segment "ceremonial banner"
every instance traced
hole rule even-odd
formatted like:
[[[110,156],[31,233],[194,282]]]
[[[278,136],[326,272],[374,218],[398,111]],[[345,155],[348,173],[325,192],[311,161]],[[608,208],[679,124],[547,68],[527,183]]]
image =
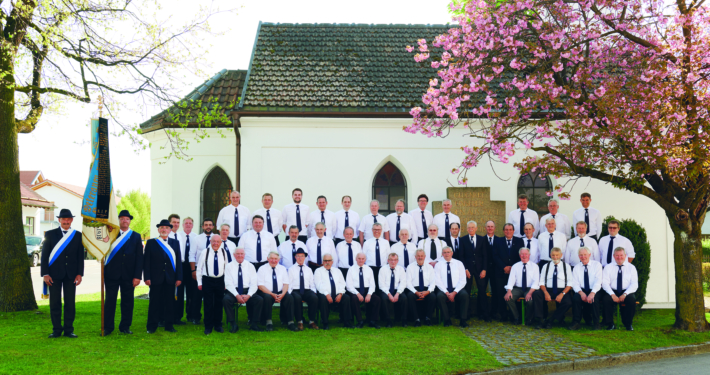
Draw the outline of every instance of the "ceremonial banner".
[[[82,240],[83,244],[90,253],[100,261],[109,251],[113,242],[119,232],[118,230],[108,231],[109,226],[118,229],[119,224],[115,198],[112,184],[109,155],[108,120],[103,118],[91,119],[92,151],[92,161],[90,167],[90,173],[83,200],[81,214],[83,219]]]

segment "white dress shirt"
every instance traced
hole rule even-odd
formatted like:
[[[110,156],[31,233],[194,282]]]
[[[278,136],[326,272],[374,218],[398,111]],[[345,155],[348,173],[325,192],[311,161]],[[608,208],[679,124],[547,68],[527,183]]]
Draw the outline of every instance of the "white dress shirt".
[[[423,287],[431,293],[433,293],[436,287],[435,272],[433,267],[425,261],[421,268],[416,261],[408,266],[406,270],[407,278],[407,288],[413,293],[418,292],[419,282],[419,273],[423,272]]]
[[[523,268],[523,261],[514,264],[511,268],[509,279],[508,283],[505,288],[507,290],[511,290],[515,287],[523,288],[522,280]],[[527,274],[526,279],[527,284],[525,287],[529,289],[539,289],[539,267],[530,261],[526,265],[525,269]]]
[[[598,245],[596,241],[592,238],[588,236],[583,237],[585,238],[575,237],[567,242],[566,250],[563,255],[563,260],[568,263],[573,267],[580,263],[578,254],[578,250],[582,247],[582,241],[584,246],[589,248],[591,253],[590,259],[600,261],[600,257]]]
[[[249,209],[242,205],[237,206],[236,209],[238,212],[239,232],[238,234],[234,233],[236,229],[234,224],[235,214],[235,207],[231,204],[221,209],[219,213],[215,225],[218,231],[222,224],[228,224],[230,227],[230,237],[239,237],[250,229],[251,229],[251,221],[252,217]]]
[[[549,213],[543,216],[540,220],[539,229],[541,234],[547,231],[546,226],[546,220],[551,217],[555,220],[556,226],[555,230],[561,232],[566,236],[566,240],[572,239],[571,232],[571,224],[569,219],[566,214],[558,213],[553,216],[553,215]]]
[[[616,263],[613,257],[613,250],[619,247],[623,247],[625,249],[627,258],[635,258],[635,253],[633,245],[629,239],[621,235],[617,234],[614,239],[612,245],[613,249],[612,248],[611,262],[612,264]],[[601,238],[599,242],[599,249],[600,261],[603,267],[607,265],[609,242],[611,241],[611,237],[608,235]]]
[[[268,216],[271,221],[271,231],[269,230],[267,220],[267,210],[263,207],[253,212],[252,218],[257,215],[261,216],[264,220],[263,230],[267,231],[271,233],[276,237],[283,232],[283,216],[282,212],[277,209],[271,208],[268,211]]]
[[[416,263],[415,254],[417,248],[414,243],[409,242],[405,245],[399,242],[393,245],[392,245],[390,249],[390,253],[396,253],[398,256],[399,263],[402,267],[406,269],[411,263]],[[406,250],[408,257],[408,262],[409,263],[405,264],[405,259],[404,254]]]
[[[525,235],[521,233],[521,226],[523,226],[527,223],[531,223],[533,225],[534,229],[533,237],[537,237],[539,230],[539,217],[537,213],[529,208],[523,213],[525,221],[524,223],[520,223],[521,210],[517,209],[513,211],[509,214],[509,223],[513,224],[514,228],[514,237],[525,237]]]
[[[573,283],[572,267],[566,262],[561,261],[557,266],[557,282],[558,290],[561,291],[568,286],[572,287]],[[543,267],[539,272],[539,286],[545,286],[551,293],[553,285],[555,265],[554,262],[550,262]]]
[[[588,236],[597,235],[601,235],[602,231],[602,223],[603,219],[600,212],[596,209],[591,207],[588,208],[589,218]],[[575,210],[573,214],[573,224],[580,221],[585,222],[585,208],[580,208]],[[575,235],[577,235],[576,223],[574,227]]]
[[[358,238],[359,236],[360,217],[358,213],[352,210],[347,210],[348,225],[345,224],[346,212],[343,208],[335,213],[336,221],[336,226],[333,232],[335,233],[334,238],[340,239],[344,239],[343,233],[344,229],[348,226],[352,227],[354,231],[354,238]]]
[[[195,245],[193,246],[191,242],[191,248],[197,250],[195,251],[191,250],[190,259],[189,261],[192,262],[197,263],[197,260],[202,251],[203,250],[210,247],[210,243],[211,237],[215,235],[219,236],[219,234],[213,232],[209,235],[203,232],[197,236]]]
[[[349,264],[349,249],[347,241],[341,241],[336,247],[337,257],[338,261],[337,266],[339,268],[349,268],[357,264],[356,258],[357,254],[363,252],[361,245],[358,241],[353,240],[350,244],[350,248],[352,249],[352,264]]]
[[[589,260],[587,267],[587,272],[589,280],[590,291],[596,294],[601,288],[602,284],[602,264],[594,260]],[[573,270],[573,289],[575,293],[579,293],[584,286],[584,280],[585,266],[580,262]]]
[[[168,234],[168,238],[178,241],[181,258],[182,261],[184,261],[184,253],[185,255],[184,247],[185,243],[182,240],[179,235],[179,233],[173,232],[172,231]]]
[[[447,246],[445,242],[437,238],[433,239],[428,237],[423,240],[420,240],[417,245],[417,249],[423,249],[426,255],[425,263],[429,263],[437,261],[441,258],[442,252],[443,247]],[[433,242],[436,248],[436,252],[437,258],[432,260],[431,255],[431,243]]]
[[[452,285],[456,293],[460,292],[466,285],[466,272],[464,264],[456,259],[452,258],[450,262]],[[448,292],[447,287],[448,284],[447,279],[448,272],[447,261],[443,258],[441,258],[440,262],[434,269],[436,276],[436,286],[444,293]]]
[[[289,275],[287,270],[283,265],[278,264],[273,268],[268,264],[264,264],[257,272],[257,278],[258,286],[265,286],[269,291],[273,292],[273,275],[275,270],[277,285],[277,292],[283,292],[284,285],[288,285],[289,281]]]
[[[369,266],[377,266],[377,256],[376,258],[377,250],[377,246],[379,243],[380,265],[378,266],[384,267],[388,265],[387,260],[388,256],[391,252],[389,242],[381,238],[378,239],[372,238],[365,241],[362,250],[367,256],[366,263]]]
[[[257,274],[256,270],[252,263],[245,260],[241,263],[239,263],[235,260],[227,265],[225,272],[225,289],[229,291],[232,295],[237,296],[238,292],[238,282],[239,270],[241,267],[242,273],[243,289],[250,297],[254,295],[258,289]]]
[[[451,212],[447,214],[442,212],[438,214],[433,217],[432,223],[436,225],[438,229],[438,237],[445,238],[446,217],[448,214],[449,227],[453,223],[457,223],[461,226],[460,218],[456,215]],[[421,223],[420,224],[421,227]]]
[[[295,255],[296,250],[301,249],[308,255],[308,250],[306,245],[302,241],[296,240],[296,243],[292,242],[289,237],[289,239],[279,245],[277,249],[281,257],[280,264],[284,265],[287,269],[296,264],[295,260]]]
[[[292,226],[297,226],[297,210],[300,214],[301,230],[298,235],[307,236],[308,233],[307,228],[309,213],[309,208],[307,205],[300,203],[298,205],[294,203],[290,203],[283,208],[282,215],[282,221],[286,226],[286,230]]]
[[[528,239],[527,236],[522,237],[524,243],[524,247],[529,248],[530,250],[530,261],[535,263],[539,263],[541,257],[539,247],[539,243],[537,238]]]
[[[390,241],[399,242],[397,228],[397,221],[399,216],[400,225],[400,229],[407,229],[409,234],[409,243],[414,239],[414,234],[418,232],[416,232],[416,223],[411,216],[406,213],[402,213],[400,216],[395,213],[387,215],[386,219],[388,223],[389,229],[389,235]]]
[[[385,267],[380,268],[378,277],[379,285],[380,290],[385,294],[390,294],[391,275],[394,271],[395,278],[395,282],[394,287],[397,293],[402,294],[406,288],[407,282],[406,276],[406,272],[404,268],[398,265],[393,270],[389,264]]]
[[[431,212],[427,210],[422,211],[422,210],[418,208],[413,210],[408,213],[413,219],[415,223],[416,230],[416,236],[419,238],[427,238],[428,234],[427,230],[429,225],[433,223],[433,216]],[[423,228],[422,223],[422,218],[423,216],[426,225]],[[410,233],[410,237],[414,237],[414,234]]]
[[[241,236],[238,247],[244,248],[246,260],[253,263],[263,262],[267,261],[268,254],[273,251],[277,253],[277,248],[275,240],[271,233],[265,230],[258,233],[254,230],[250,230]],[[257,241],[261,241],[261,260],[257,260]]]
[[[316,293],[315,283],[312,269],[304,262],[303,266],[298,265],[297,263],[288,268],[289,281],[289,285],[290,293],[294,291],[300,291],[300,275],[301,271],[303,272],[304,282],[304,290],[311,290]]]
[[[625,261],[621,268],[622,276],[622,288],[627,295],[636,292],[638,288],[638,276],[636,267],[626,261]],[[618,279],[619,266],[615,263],[608,265],[603,269],[602,276],[602,287],[609,295],[613,295],[614,291],[617,287],[617,277]]]
[[[323,214],[324,222],[326,229],[324,236],[332,239],[336,229],[337,223],[335,215],[332,211],[329,210],[321,211],[317,209],[309,213],[308,220],[308,237],[316,237],[315,228],[315,224],[319,222],[323,222],[321,219],[321,214]]]
[[[549,240],[552,236],[553,243],[553,247],[558,247],[563,253],[563,257],[566,250],[567,244],[567,240],[566,235],[558,231],[555,231],[551,234],[546,230],[538,236],[538,242],[539,258],[538,262],[543,260],[548,261],[552,261],[549,254],[551,249],[549,245]]]
[[[319,267],[315,272],[314,277],[315,281],[315,285],[317,292],[326,295],[331,295],[331,289],[329,272],[323,267]],[[331,267],[330,271],[332,275],[335,284],[336,294],[344,294],[346,290],[346,282],[343,276],[341,271],[336,267]]]
[[[194,232],[192,232],[188,235],[183,231],[178,232],[178,236],[180,243],[181,254],[183,263],[189,263],[194,256],[193,254],[198,251],[198,246],[197,239],[198,235]],[[187,252],[187,238],[189,237],[190,248],[189,255]]]
[[[359,232],[363,232],[365,241],[374,237],[372,233],[372,228],[375,219],[371,212],[361,218],[360,223]],[[377,216],[377,223],[382,224],[382,236],[384,239],[384,233],[389,232],[389,227],[386,218],[378,213]]]
[[[199,258],[196,268],[196,277],[198,286],[202,286],[202,278],[207,277],[218,278],[224,276],[226,265],[233,261],[232,254],[228,251],[225,251],[223,247],[221,247],[215,252],[211,247],[205,255],[208,255],[206,261],[204,256]],[[215,254],[218,264],[216,276],[214,264]]]
[[[338,264],[338,255],[335,249],[334,243],[332,239],[327,237],[318,238],[317,235],[313,237],[309,238],[306,244],[308,255],[308,261],[312,262],[317,264],[322,264],[323,257],[327,254],[331,254],[333,258],[333,267]],[[321,258],[319,263],[317,257],[319,252],[317,252],[319,240],[321,244]]]
[[[360,291],[360,271],[363,275],[363,285],[367,295],[372,295],[376,290],[376,285],[373,271],[369,266],[365,265],[361,267],[356,264],[354,266],[350,267],[347,274],[346,287],[347,291],[356,296]]]

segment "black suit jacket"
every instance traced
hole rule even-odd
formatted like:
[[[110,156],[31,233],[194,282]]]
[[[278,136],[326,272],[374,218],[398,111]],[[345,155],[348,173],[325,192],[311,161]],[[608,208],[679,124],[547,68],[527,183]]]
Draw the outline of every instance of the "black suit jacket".
[[[116,281],[121,280],[127,282],[133,279],[141,279],[143,271],[143,246],[140,235],[136,232],[132,232],[130,237],[112,258],[108,265],[104,267],[105,280]]]
[[[65,278],[73,279],[78,275],[84,276],[84,263],[85,249],[82,242],[82,233],[77,230],[71,241],[51,266],[49,266],[50,254],[58,242],[62,239],[63,235],[61,228],[56,228],[46,232],[44,243],[42,247],[41,264],[41,276],[48,275],[54,280],[61,280]]]
[[[494,246],[494,263],[495,273],[499,276],[505,276],[504,267],[511,266],[520,261],[519,252],[520,248],[525,247],[522,238],[514,237],[513,236],[511,248],[508,249],[506,237],[497,237]]]
[[[460,254],[461,259],[458,259],[463,262],[466,269],[473,275],[479,275],[481,271],[487,271],[488,267],[488,260],[486,244],[486,240],[483,236],[475,235],[476,246],[474,247],[470,240],[470,237],[467,235],[458,239],[461,245]]]
[[[151,281],[151,284],[159,284],[166,283],[173,284],[177,281],[182,281],[183,277],[182,272],[182,265],[180,249],[177,241],[168,239],[168,243],[175,253],[175,271],[169,257],[158,242],[159,238],[147,240],[145,248],[143,263],[144,281]]]

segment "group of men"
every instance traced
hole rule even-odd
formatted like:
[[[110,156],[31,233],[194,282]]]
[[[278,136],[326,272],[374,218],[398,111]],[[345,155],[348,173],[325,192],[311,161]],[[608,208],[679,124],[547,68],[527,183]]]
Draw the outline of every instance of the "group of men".
[[[582,208],[574,213],[576,237],[570,239],[570,223],[554,199],[549,202],[550,213],[539,219],[523,194],[518,199],[519,208],[511,213],[509,223],[504,224],[504,237],[495,236],[495,222],[486,222],[486,236],[477,235],[477,223],[469,221],[462,236],[460,218],[451,212],[451,200],[442,201],[443,212],[435,216],[426,208],[430,200],[424,193],[417,198],[418,208],[405,213],[402,199],[395,204],[395,212],[385,217],[379,213],[379,201],[371,201],[369,214],[361,216],[350,209],[352,197],[341,198],[343,209],[334,213],[327,209],[327,197],[318,196],[315,211],[302,203],[302,189],[292,190],[293,202],[280,211],[272,207],[273,195],[262,195],[263,207],[253,213],[240,203],[240,192],[230,192],[230,204],[221,210],[216,220],[204,218],[200,235],[194,232],[194,219],[173,214],[158,224],[159,237],[147,241],[144,249],[139,235],[130,230],[131,214],[124,210],[119,215],[120,232],[105,260],[106,290],[105,335],[112,334],[119,288],[121,293],[121,317],[119,331],[129,335],[133,311],[133,292],[142,279],[150,287],[147,332],[152,334],[160,326],[173,333],[176,325],[199,324],[204,311],[204,333],[223,332],[223,311],[232,333],[238,332],[237,315],[240,307],[245,306],[249,330],[274,331],[272,312],[274,303],[280,303],[280,320],[289,330],[330,329],[329,312],[338,310],[341,324],[346,328],[380,327],[381,319],[388,328],[400,320],[402,326],[432,325],[437,305],[445,326],[450,326],[454,316],[462,327],[467,326],[469,299],[476,285],[478,317],[489,322],[493,318],[521,323],[516,303],[521,298],[534,312],[538,328],[549,328],[555,320],[562,321],[570,306],[575,314],[570,329],[579,329],[582,316],[594,329],[599,328],[599,307],[604,304],[604,324],[612,330],[614,309],[621,304],[624,325],[630,330],[635,309],[634,293],[638,285],[632,243],[618,234],[619,222],[609,222],[610,235],[596,241],[601,232],[601,214],[590,206],[591,196],[582,194]],[[83,261],[74,254],[83,248],[80,235],[70,229],[72,214],[63,209],[59,217],[61,228],[46,233],[41,272],[50,288],[50,304],[54,328],[52,337],[73,335],[73,291],[83,275]],[[65,265],[52,261],[61,241],[70,244],[59,251],[66,259]],[[61,325],[60,287],[65,289],[65,320]],[[548,302],[554,299],[558,305],[554,315],[546,319]],[[486,291],[490,283],[492,297],[489,305]],[[283,243],[278,239],[281,233],[287,234]],[[538,236],[538,227],[547,229]],[[309,310],[304,318],[304,302]]]

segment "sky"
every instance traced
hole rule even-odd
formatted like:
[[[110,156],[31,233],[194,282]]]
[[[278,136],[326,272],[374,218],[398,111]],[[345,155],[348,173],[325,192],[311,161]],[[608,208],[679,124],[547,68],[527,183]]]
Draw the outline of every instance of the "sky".
[[[452,20],[448,12],[448,0],[361,0],[356,2],[275,0],[269,1],[211,1],[161,0],[164,7],[162,11],[170,14],[174,23],[193,15],[197,5],[215,5],[222,9],[234,9],[234,12],[222,13],[211,19],[212,30],[222,35],[209,37],[205,40],[213,46],[204,57],[206,76],[190,76],[181,94],[186,94],[211,76],[223,69],[248,69],[251,54],[259,21],[287,23],[307,23],[444,24]],[[42,170],[46,179],[82,186],[86,185],[91,154],[90,147],[90,119],[97,114],[97,103],[87,104],[70,103],[62,108],[62,114],[43,116],[32,133],[18,135],[20,170]],[[127,137],[110,137],[111,170],[114,187],[124,193],[137,188],[150,193],[150,150],[136,152]],[[131,124],[139,124],[158,113],[157,109],[149,113],[125,111],[120,116],[122,121]]]

